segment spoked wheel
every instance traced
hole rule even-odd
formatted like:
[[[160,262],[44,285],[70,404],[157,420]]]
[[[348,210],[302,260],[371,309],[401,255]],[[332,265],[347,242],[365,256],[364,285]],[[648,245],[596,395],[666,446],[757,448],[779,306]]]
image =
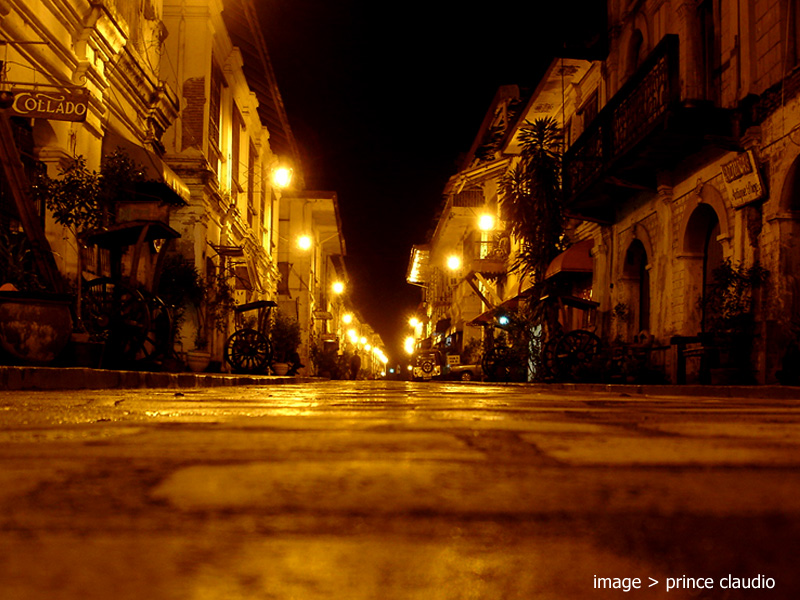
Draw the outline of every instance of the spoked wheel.
[[[591,332],[583,330],[574,330],[566,334],[559,339],[555,349],[555,366],[559,377],[572,380],[577,379],[590,368],[592,361],[599,351],[600,339]]]
[[[520,367],[511,349],[505,346],[496,346],[484,355],[482,362],[483,372],[490,381],[502,381],[506,382],[515,380],[519,375]]]
[[[89,333],[107,341],[109,353],[112,359],[134,360],[141,349],[151,327],[150,309],[147,302],[139,291],[127,285],[108,278],[101,278],[89,282],[84,289],[82,296],[82,318],[84,325]]]
[[[545,379],[558,378],[556,351],[556,349],[559,339],[555,339],[551,339],[544,343],[542,350],[542,364]]]
[[[173,321],[171,311],[160,298],[148,293],[144,293],[150,313],[150,326],[135,357],[138,362],[151,364],[161,361],[168,355],[172,342],[172,331]]]
[[[228,339],[225,346],[225,359],[236,373],[263,373],[269,364],[271,356],[271,348],[269,340],[265,335],[253,329],[241,329],[233,333]]]

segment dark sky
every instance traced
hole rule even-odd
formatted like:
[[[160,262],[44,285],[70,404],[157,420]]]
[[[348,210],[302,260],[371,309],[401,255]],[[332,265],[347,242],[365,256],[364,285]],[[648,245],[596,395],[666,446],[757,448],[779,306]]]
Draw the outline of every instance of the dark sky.
[[[506,84],[533,85],[552,56],[552,35],[561,21],[539,1],[466,3],[442,1],[391,3],[357,0],[258,0],[264,34],[292,129],[301,149],[307,189],[332,190],[338,194],[347,250],[352,302],[368,322],[382,335],[389,355],[399,359],[407,319],[420,300],[420,289],[404,282],[411,244],[424,242],[447,179],[455,173],[459,155],[468,151],[498,86]]]

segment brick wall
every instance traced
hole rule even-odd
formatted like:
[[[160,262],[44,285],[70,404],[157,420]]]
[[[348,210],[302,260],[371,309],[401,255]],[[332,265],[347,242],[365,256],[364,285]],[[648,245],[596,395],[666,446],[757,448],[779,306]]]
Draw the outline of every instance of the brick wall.
[[[782,34],[781,29],[786,24],[782,23],[780,0],[755,0],[755,49],[758,68],[757,86],[759,90],[763,90],[779,81],[783,74]]]
[[[181,151],[191,147],[202,149],[203,135],[205,121],[204,117],[205,97],[205,77],[189,78],[184,82],[183,91],[183,96],[185,104],[182,111],[182,138]]]

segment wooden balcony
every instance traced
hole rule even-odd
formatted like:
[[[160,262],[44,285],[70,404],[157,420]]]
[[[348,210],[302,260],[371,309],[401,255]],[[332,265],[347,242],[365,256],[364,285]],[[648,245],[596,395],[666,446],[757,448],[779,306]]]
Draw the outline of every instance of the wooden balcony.
[[[487,277],[493,277],[506,274],[508,270],[508,256],[509,254],[507,246],[494,241],[475,242],[474,252],[470,262],[470,270]]]
[[[682,100],[680,90],[678,36],[668,34],[657,46],[634,75],[604,107],[564,155],[563,187],[566,207],[571,213],[612,221],[615,205],[628,196],[644,189],[656,190],[656,172],[674,167],[679,161],[709,146],[730,146],[733,141],[733,122],[731,111],[721,109],[708,102]]]

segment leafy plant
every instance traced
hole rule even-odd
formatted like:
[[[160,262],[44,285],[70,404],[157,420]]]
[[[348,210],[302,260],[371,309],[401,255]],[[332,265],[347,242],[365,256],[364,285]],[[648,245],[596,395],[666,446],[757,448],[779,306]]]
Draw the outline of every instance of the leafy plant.
[[[213,274],[207,281],[205,288],[205,295],[209,321],[218,332],[225,332],[228,324],[230,314],[236,305],[234,288],[229,282],[229,275],[226,269]]]
[[[29,240],[23,232],[9,231],[0,231],[0,284],[11,284],[19,291],[44,291],[45,287],[41,280],[37,270],[34,252]]]
[[[746,268],[742,265],[733,265],[730,259],[726,259],[713,273],[713,281],[703,300],[708,330],[717,333],[750,333],[753,325],[753,292],[767,281],[769,272],[758,263]]]
[[[206,290],[199,272],[191,262],[183,256],[178,254],[173,254],[166,257],[158,283],[157,294],[172,311],[175,328],[179,330],[184,320],[186,309],[192,304],[199,310],[205,300]],[[199,330],[197,339],[195,343],[196,347],[201,347],[208,342]]]
[[[39,173],[33,182],[32,193],[35,199],[45,202],[46,206],[52,213],[56,222],[78,232],[108,225],[110,210],[114,202],[134,200],[138,194],[137,188],[153,180],[147,178],[144,168],[136,162],[120,148],[103,158],[100,172],[89,170],[84,156],[78,156],[60,170],[57,178],[51,178],[45,173]]]
[[[332,379],[339,379],[340,377],[337,350],[333,347],[325,348],[315,344],[311,346],[310,353],[311,360],[314,364],[317,375],[330,377]]]
[[[300,345],[301,339],[300,322],[279,310],[275,314],[270,333],[274,359],[278,362],[285,362],[292,353],[296,352]]]
[[[75,231],[90,229],[101,226],[104,220],[104,211],[101,201],[102,178],[97,172],[87,169],[85,157],[77,157],[66,166],[60,169],[58,178],[51,178],[42,172],[36,179],[32,187],[34,197],[45,202],[46,206],[53,214],[55,221]]]
[[[503,207],[513,235],[519,240],[520,250],[512,269],[521,271],[525,275],[533,275],[536,280],[541,280],[548,264],[564,247],[564,219],[561,200],[561,161],[560,148],[562,133],[555,120],[549,117],[526,122],[520,132],[522,151],[519,162],[501,179],[500,186]]]

